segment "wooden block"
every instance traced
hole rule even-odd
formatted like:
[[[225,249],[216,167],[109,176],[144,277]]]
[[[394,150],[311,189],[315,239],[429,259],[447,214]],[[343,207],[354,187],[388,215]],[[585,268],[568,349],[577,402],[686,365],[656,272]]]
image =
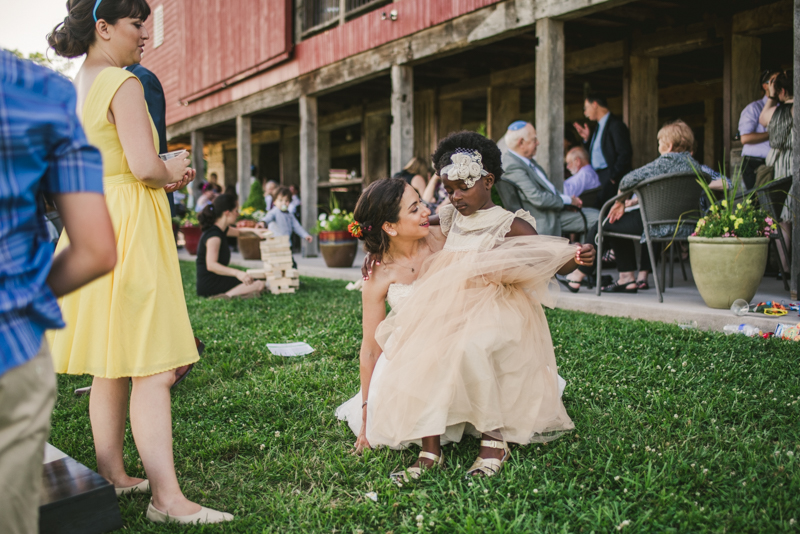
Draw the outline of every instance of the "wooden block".
[[[245,272],[249,275],[254,279],[265,279],[267,276],[266,272],[262,269],[249,269]]]
[[[271,244],[288,244],[290,241],[290,236],[271,236],[271,237],[267,239],[267,242]]]
[[[293,268],[286,268],[288,269],[284,269],[284,276],[288,278],[295,278],[300,275],[299,274],[297,270]]]
[[[99,475],[70,457],[65,457],[43,465],[43,484],[39,510],[39,532],[59,534],[98,534],[122,528],[123,526],[114,486]]]
[[[295,289],[293,288],[280,288],[276,289],[270,289],[271,293],[274,294],[288,294],[295,293]]]

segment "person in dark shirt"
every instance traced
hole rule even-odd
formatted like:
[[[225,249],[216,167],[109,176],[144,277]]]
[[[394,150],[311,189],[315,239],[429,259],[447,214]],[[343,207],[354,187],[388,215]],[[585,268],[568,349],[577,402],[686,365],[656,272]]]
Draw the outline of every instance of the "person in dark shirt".
[[[225,194],[219,196],[210,204],[205,207],[198,217],[203,230],[198,247],[196,262],[196,288],[198,296],[228,299],[235,297],[250,297],[261,293],[265,287],[264,281],[254,280],[246,272],[228,267],[230,260],[230,249],[227,242],[227,236],[236,237],[241,232],[265,233],[266,231],[255,228],[232,228],[238,217],[238,204],[236,198],[230,195]]]

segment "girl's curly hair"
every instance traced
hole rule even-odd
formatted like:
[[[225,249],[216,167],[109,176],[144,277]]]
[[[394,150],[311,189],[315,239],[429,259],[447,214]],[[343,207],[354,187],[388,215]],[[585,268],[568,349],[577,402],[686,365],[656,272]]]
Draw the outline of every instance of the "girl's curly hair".
[[[435,171],[439,174],[442,168],[450,164],[450,158],[458,148],[475,150],[481,154],[483,167],[488,172],[494,175],[496,181],[503,175],[501,151],[493,141],[477,133],[469,131],[454,132],[440,141],[436,150],[432,155]]]

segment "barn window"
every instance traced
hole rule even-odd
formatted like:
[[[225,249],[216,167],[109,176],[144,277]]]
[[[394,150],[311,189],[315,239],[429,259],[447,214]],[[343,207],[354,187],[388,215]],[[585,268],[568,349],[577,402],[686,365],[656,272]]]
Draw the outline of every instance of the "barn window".
[[[154,9],[154,49],[162,45],[164,40],[164,12],[163,5],[160,5]]]

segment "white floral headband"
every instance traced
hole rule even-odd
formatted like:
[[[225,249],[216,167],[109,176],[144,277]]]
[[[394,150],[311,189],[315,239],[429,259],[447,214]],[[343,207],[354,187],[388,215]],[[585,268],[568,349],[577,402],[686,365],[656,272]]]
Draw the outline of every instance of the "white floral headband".
[[[440,175],[447,175],[449,180],[463,180],[465,184],[468,188],[472,188],[481,177],[490,174],[482,167],[482,156],[477,150],[458,148],[451,157],[452,164],[441,169]]]

